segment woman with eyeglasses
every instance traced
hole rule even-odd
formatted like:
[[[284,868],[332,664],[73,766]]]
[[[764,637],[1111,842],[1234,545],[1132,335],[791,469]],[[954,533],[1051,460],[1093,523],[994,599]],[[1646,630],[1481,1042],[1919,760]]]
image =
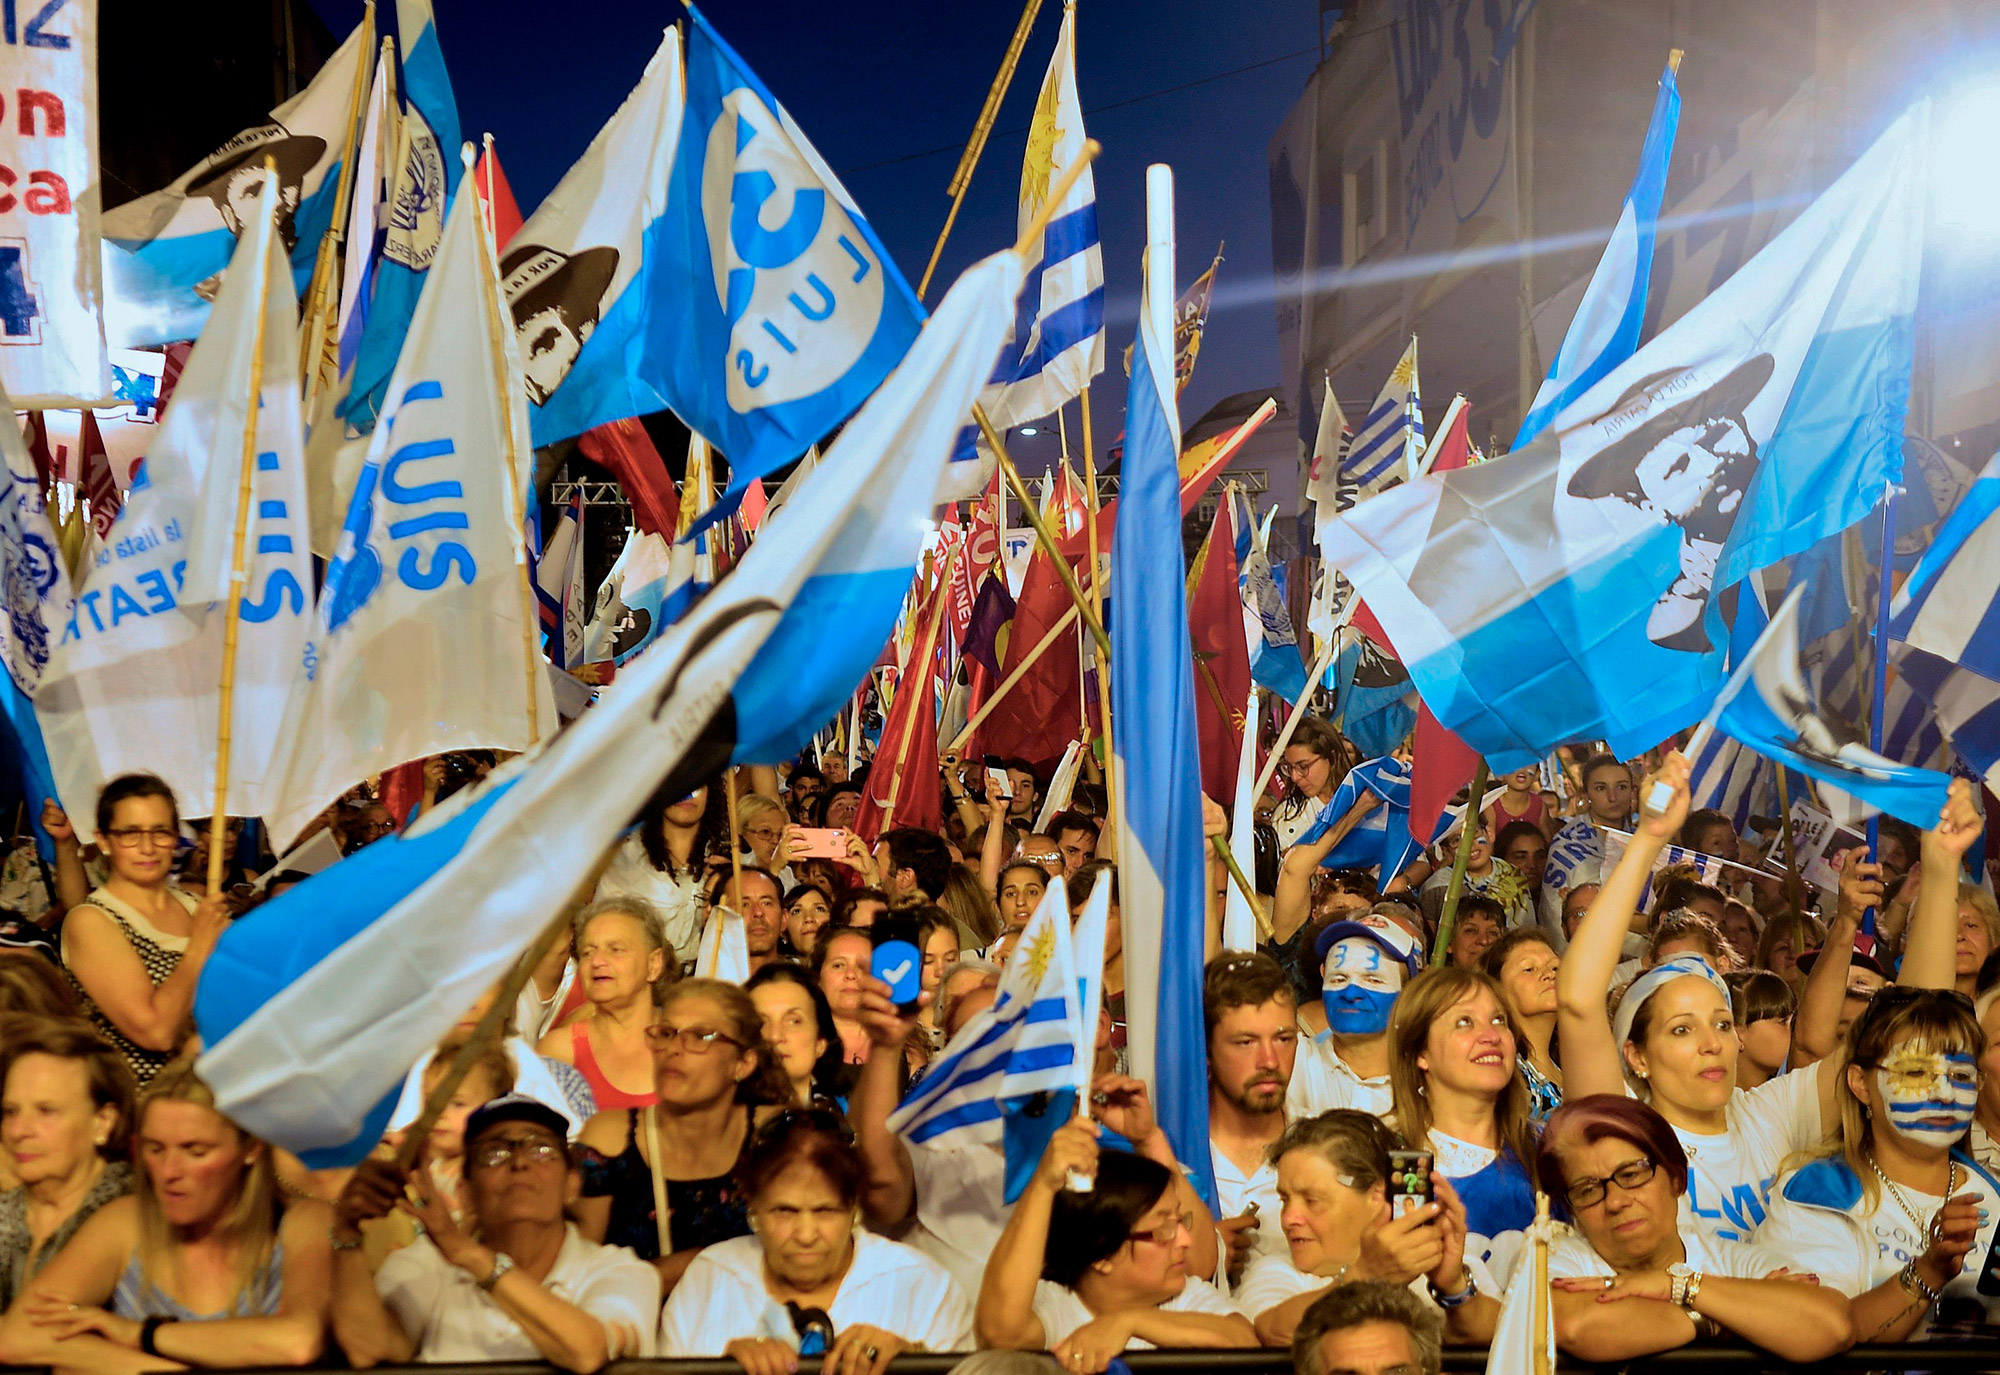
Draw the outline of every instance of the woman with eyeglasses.
[[[150,774],[128,774],[111,780],[99,794],[95,823],[110,866],[110,877],[69,913],[61,930],[62,965],[83,1002],[85,1014],[122,1054],[141,1088],[175,1055],[188,1032],[192,1005],[201,970],[229,922],[225,896],[216,893],[198,901],[172,884],[180,821],[174,793],[164,781]]]
[[[1271,817],[1281,851],[1289,849],[1310,826],[1333,795],[1351,763],[1351,755],[1344,739],[1327,721],[1309,715],[1300,721],[1273,775],[1285,783],[1285,793]]]
[[[912,1248],[862,1228],[859,1204],[866,1169],[841,1116],[825,1109],[791,1109],[759,1127],[738,1165],[736,1179],[747,1205],[751,1234],[711,1245],[692,1262],[661,1313],[659,1346],[662,1357],[733,1357],[749,1375],[789,1375],[808,1364],[843,1375],[881,1375],[895,1356],[910,1351],[962,1351],[972,1347],[972,1307],[966,1295],[944,1267]]]
[[[211,1091],[195,1075],[189,1059],[163,1067],[139,1098],[135,1133],[139,1163],[135,1192],[101,1207],[27,1286],[0,1324],[0,1365],[48,1365],[112,1375],[174,1363],[192,1366],[310,1365],[324,1346],[332,1276],[331,1209],[316,1200],[279,1201],[269,1148],[217,1111]]]
[[[1660,850],[1678,831],[1688,811],[1689,761],[1673,752],[1640,792],[1644,799],[1662,782],[1670,798],[1664,811],[1644,810],[1634,836],[1574,933],[1558,977],[1559,1024],[1567,1095],[1633,1092],[1646,1100],[1671,1124],[1691,1165],[1683,1206],[1687,1224],[1723,1240],[1745,1241],[1764,1219],[1770,1187],[1787,1157],[1812,1148],[1837,1120],[1841,1076],[1836,1055],[1746,1090],[1737,1084],[1738,1045],[1730,991],[1720,975],[1699,955],[1681,955],[1647,970],[1632,981],[1609,1016],[1605,1002],[1629,922]],[[1981,830],[1967,785],[1959,781],[1937,827],[1924,835],[1925,886],[1914,916],[1900,978],[1904,984],[1950,986],[1957,860]],[[1822,1028],[1829,1043],[1839,1011],[1841,987],[1821,977],[1818,1002],[1811,984],[1801,1001],[1797,1035],[1809,1044]]]
[[[761,1016],[750,995],[736,985],[696,977],[669,988],[646,1035],[652,1048],[658,1101],[653,1106],[597,1113],[581,1131],[583,1195],[574,1206],[579,1228],[589,1239],[629,1248],[656,1266],[668,1293],[701,1248],[748,1232],[745,1207],[733,1173],[757,1121],[774,1114],[794,1096],[778,1055],[764,1036]]]
[[[1377,1117],[1350,1109],[1336,1109],[1292,1124],[1270,1150],[1282,1203],[1280,1220],[1289,1255],[1256,1255],[1249,1264],[1233,1295],[1266,1346],[1288,1347],[1307,1309],[1334,1287],[1366,1279],[1402,1284],[1444,1310],[1449,1335],[1453,1341],[1475,1343],[1490,1340],[1499,1310],[1499,1287],[1482,1263],[1465,1258],[1465,1210],[1445,1176],[1432,1170],[1434,1201],[1394,1216],[1386,1193],[1392,1170],[1388,1151],[1402,1148],[1404,1142]]]
[[[707,913],[702,893],[714,865],[727,869],[728,829],[726,799],[718,781],[681,795],[653,794],[642,809],[632,834],[621,844],[599,882],[595,896],[600,899],[631,895],[648,901],[660,912],[673,961],[679,966],[692,966]]]
[[[1675,1129],[1655,1110],[1622,1094],[1572,1097],[1552,1115],[1539,1143],[1534,1169],[1541,1188],[1568,1213],[1576,1232],[1554,1238],[1548,1253],[1556,1340],[1564,1352],[1589,1362],[1621,1363],[1723,1334],[1795,1363],[1817,1362],[1852,1345],[1855,1328],[1843,1296],[1803,1275],[1787,1279],[1788,1255],[1762,1246],[1729,1242],[1680,1223],[1681,1204],[1688,1182],[1688,1161]],[[1534,1320],[1532,1284],[1516,1283],[1508,1289],[1494,1346],[1524,1339]]]
[[[784,868],[784,861],[779,859],[781,839],[787,824],[782,804],[774,798],[756,792],[739,797],[737,805],[737,830],[744,852],[743,863],[777,872]]]
[[[634,1109],[654,1102],[654,1055],[646,1036],[663,992],[679,979],[680,967],[672,952],[661,913],[651,903],[628,894],[594,901],[572,920],[572,940],[578,980],[587,1003],[587,1013],[548,1033],[536,1047],[537,1054],[574,1067],[587,1080],[599,1110]]]
[[[1173,1172],[1156,1160],[1116,1150],[1099,1150],[1097,1124],[1079,1117],[1055,1131],[1033,1176],[1016,1203],[988,1262],[976,1307],[976,1328],[981,1346],[1051,1351],[1066,1371],[1093,1375],[1128,1348],[1246,1348],[1258,1345],[1254,1328],[1238,1307],[1208,1283],[1187,1273],[1194,1218],[1184,1212]],[[1093,1178],[1088,1192],[1067,1188],[1071,1174]]]
[[[2000,1186],[1966,1153],[1964,1137],[1974,1118],[1980,1090],[1978,1064],[1986,1043],[1969,999],[1955,991],[1922,990],[1896,985],[1879,991],[1849,1030],[1842,1063],[1838,1138],[1815,1160],[1779,1181],[1755,1241],[1787,1256],[1795,1269],[1816,1273],[1822,1284],[1851,1298],[1858,1341],[1895,1342],[1921,1337],[1939,1316],[1966,1315],[1984,1323],[1990,1298],[1982,1295],[1982,1267],[2000,1222]]]

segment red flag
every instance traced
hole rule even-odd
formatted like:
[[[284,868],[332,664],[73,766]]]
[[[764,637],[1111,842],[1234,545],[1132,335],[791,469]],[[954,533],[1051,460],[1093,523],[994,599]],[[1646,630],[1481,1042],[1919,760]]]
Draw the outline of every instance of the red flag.
[[[932,674],[925,666],[935,664],[947,602],[946,587],[940,586],[931,598],[924,628],[893,700],[855,818],[854,831],[872,847],[883,832],[903,825],[938,833],[943,824],[937,733],[936,696]]]
[[[739,516],[745,534],[753,534],[758,528],[768,509],[768,501],[761,477],[752,479],[745,490],[739,505]]]
[[[999,542],[998,520],[1003,498],[1000,473],[997,465],[986,489],[973,505],[968,541],[968,575],[975,581],[1000,562],[1002,554]]]
[[[91,523],[100,542],[106,539],[123,503],[123,494],[114,476],[110,460],[93,411],[82,411],[79,448],[82,479],[81,486],[90,508]]]
[[[632,506],[635,522],[642,531],[658,534],[671,541],[675,538],[680,504],[672,480],[642,423],[637,418],[626,418],[589,429],[579,437],[579,447],[584,456],[612,471]]]
[[[1187,598],[1189,630],[1195,661],[1195,714],[1200,751],[1200,771],[1203,791],[1226,808],[1232,806],[1242,743],[1243,711],[1252,686],[1235,554],[1235,537],[1229,502],[1219,504],[1208,540],[1198,559]]]
[[[1420,703],[1414,732],[1409,821],[1412,836],[1426,842],[1435,834],[1439,819],[1450,799],[1473,779],[1480,758],[1475,751],[1437,721],[1427,705]],[[1476,813],[1479,799],[1472,799],[1473,824],[1478,824]]]
[[[1445,431],[1434,443],[1438,456],[1428,467],[1429,472],[1440,473],[1461,469],[1469,466],[1471,451],[1468,429],[1469,407],[1462,396],[1455,398]]]
[[[493,146],[489,142],[484,148],[474,168],[474,180],[493,225],[495,242],[503,251],[524,221]]]
[[[383,771],[379,779],[378,794],[396,826],[399,830],[408,825],[422,798],[425,759],[419,758]]]
[[[1053,769],[1082,722],[1078,637],[1083,632],[1077,617],[1068,632],[1059,636],[997,704],[976,736],[976,752],[1023,758],[1044,774]],[[1002,665],[1002,680],[1014,671],[1070,609],[1072,603],[1048,554],[1037,546],[1025,573]]]

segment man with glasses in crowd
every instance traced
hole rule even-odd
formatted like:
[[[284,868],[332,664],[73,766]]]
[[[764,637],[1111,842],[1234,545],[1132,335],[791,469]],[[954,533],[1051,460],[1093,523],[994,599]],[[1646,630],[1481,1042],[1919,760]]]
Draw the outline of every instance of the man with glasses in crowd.
[[[354,1368],[411,1362],[547,1361],[567,1371],[591,1372],[618,1358],[651,1356],[661,1297],[656,1271],[626,1249],[590,1243],[566,1220],[565,1209],[579,1196],[580,1178],[566,1143],[568,1121],[553,1108],[533,1098],[508,1095],[474,1110],[465,1127],[465,1189],[471,1216],[458,1220],[423,1168],[405,1172],[392,1162],[373,1158],[358,1169],[338,1199],[331,1239],[335,1257],[333,1325],[336,1338]],[[427,1235],[394,1254],[371,1277],[363,1246],[361,1222],[386,1215],[396,1207],[421,1221]]]

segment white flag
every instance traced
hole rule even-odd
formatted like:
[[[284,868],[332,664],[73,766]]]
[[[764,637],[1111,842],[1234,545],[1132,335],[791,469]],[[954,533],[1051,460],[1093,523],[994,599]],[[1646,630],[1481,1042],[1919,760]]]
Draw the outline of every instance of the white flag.
[[[497,274],[484,251],[477,196],[461,195],[451,209],[438,258],[426,281],[348,512],[339,553],[330,566],[314,623],[311,673],[288,720],[281,784],[266,815],[275,843],[284,844],[353,783],[414,758],[472,747],[524,751],[536,738],[530,727],[527,605],[520,562],[523,496],[511,485],[507,457],[510,445],[520,474],[531,464],[525,403],[514,352],[496,339]],[[533,714],[541,734],[553,733],[556,711],[536,649]],[[504,364],[508,391],[499,396],[496,360]]]
[[[262,357],[249,506],[244,510],[243,575],[233,703],[228,815],[261,816],[287,696],[304,660],[311,573],[300,426],[296,307],[280,236],[272,230],[278,187],[269,181],[222,280],[209,319],[118,519],[78,584],[76,605],[35,698],[61,796],[80,832],[86,831],[103,781],[131,769],[155,771],[176,789],[183,816],[204,817],[212,812],[225,615],[241,490],[253,360],[261,332]]]

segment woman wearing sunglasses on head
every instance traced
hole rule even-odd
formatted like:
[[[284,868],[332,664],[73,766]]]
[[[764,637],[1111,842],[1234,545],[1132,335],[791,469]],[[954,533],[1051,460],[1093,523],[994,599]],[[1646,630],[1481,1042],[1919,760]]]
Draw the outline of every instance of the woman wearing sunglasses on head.
[[[1188,1271],[1194,1218],[1185,1212],[1173,1173],[1158,1161],[1121,1151],[1099,1149],[1096,1124],[1080,1117],[1057,1130],[1015,1206],[986,1267],[976,1311],[976,1330],[982,1346],[1051,1351],[1066,1371],[1082,1375],[1098,1372],[1128,1347],[1245,1348],[1258,1345],[1253,1326],[1231,1301]],[[1091,1189],[1081,1192],[1066,1187],[1072,1174],[1094,1177]]]
[[[748,1234],[749,1226],[734,1171],[758,1121],[775,1114],[794,1095],[780,1057],[765,1038],[757,1006],[740,986],[707,979],[687,979],[669,988],[646,1035],[652,1048],[658,1100],[654,1106],[597,1113],[577,1137],[582,1149],[582,1196],[574,1207],[579,1228],[588,1239],[626,1247],[657,1267],[667,1293],[702,1247]]]
[[[1720,1335],[1758,1346],[1794,1364],[1821,1360],[1852,1345],[1854,1328],[1842,1295],[1802,1278],[1785,1278],[1786,1255],[1761,1246],[1723,1241],[1679,1223],[1689,1164],[1674,1128],[1654,1109],[1622,1095],[1603,1094],[1570,1099],[1552,1114],[1540,1140],[1535,1165],[1540,1187],[1571,1217],[1576,1233],[1555,1238],[1548,1253],[1557,1344],[1568,1354],[1590,1362],[1623,1362]],[[1507,1293],[1494,1346],[1522,1339],[1521,1327],[1533,1323],[1533,1285],[1517,1281]]]
[[[1973,1119],[1979,1092],[1978,1060],[1986,1044],[1969,1000],[1959,993],[1892,986],[1877,993],[1852,1026],[1841,1055],[1842,1094],[1837,1136],[1822,1156],[1779,1181],[1756,1240],[1852,1299],[1857,1338],[1864,1342],[1899,1342],[1923,1335],[1941,1310],[1964,1309],[1983,1323],[1988,1301],[1980,1292],[1981,1271],[2000,1220],[2000,1186],[1966,1154],[1963,1138]]]
[[[747,1206],[752,1234],[709,1246],[693,1261],[665,1307],[660,1324],[660,1351],[665,1357],[733,1357],[749,1375],[790,1375],[795,1370],[819,1370],[831,1375],[881,1375],[892,1358],[906,1351],[959,1351],[972,1346],[972,1303],[943,1267],[909,1246],[866,1232],[858,1216],[865,1166],[840,1115],[827,1109],[790,1109],[761,1126],[739,1162],[736,1179]]]

